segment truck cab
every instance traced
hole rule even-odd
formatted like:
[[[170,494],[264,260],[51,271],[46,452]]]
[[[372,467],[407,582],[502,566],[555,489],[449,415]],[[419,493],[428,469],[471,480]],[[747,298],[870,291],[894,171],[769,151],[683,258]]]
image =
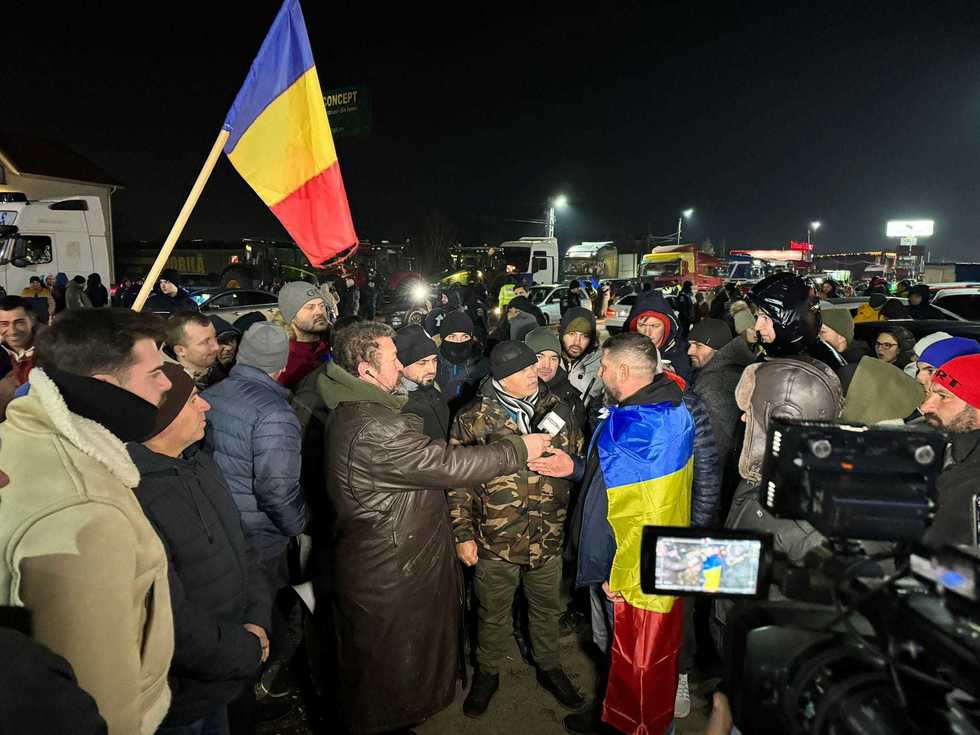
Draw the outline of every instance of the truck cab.
[[[696,245],[656,246],[651,252],[643,256],[641,264],[641,275],[644,282],[651,282],[654,287],[661,288],[677,285],[690,280],[698,290],[707,290],[723,284],[724,280],[721,259],[701,253]]]
[[[98,273],[107,286],[113,281],[110,252],[111,244],[108,237],[105,217],[99,198],[94,196],[80,196],[30,201],[22,194],[7,193],[0,195],[0,284],[8,294],[18,294],[28,286],[30,278],[63,272],[69,277]]]

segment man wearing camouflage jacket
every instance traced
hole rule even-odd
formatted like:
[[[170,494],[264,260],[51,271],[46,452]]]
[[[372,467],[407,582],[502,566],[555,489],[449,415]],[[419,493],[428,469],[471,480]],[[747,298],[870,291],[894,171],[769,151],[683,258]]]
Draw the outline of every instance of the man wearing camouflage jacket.
[[[450,490],[449,499],[458,556],[466,566],[475,566],[475,591],[479,602],[478,669],[464,704],[464,714],[473,718],[484,714],[499,684],[499,671],[506,657],[512,631],[511,606],[518,587],[522,582],[528,603],[531,642],[540,682],[562,705],[574,710],[584,703],[561,668],[559,660],[559,626],[563,536],[571,482],[542,476],[524,469],[473,488]],[[482,445],[509,436],[545,431],[553,434],[552,446],[575,452],[582,446],[582,431],[573,419],[571,407],[538,380],[535,352],[522,342],[508,341],[496,345],[490,357],[492,379],[485,382],[477,400],[459,414],[449,435],[453,444]]]

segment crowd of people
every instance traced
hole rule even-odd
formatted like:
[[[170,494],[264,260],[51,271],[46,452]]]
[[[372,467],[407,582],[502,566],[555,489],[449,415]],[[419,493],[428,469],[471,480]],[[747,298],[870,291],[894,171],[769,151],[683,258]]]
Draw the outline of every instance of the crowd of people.
[[[570,288],[555,330],[519,286],[493,330],[480,294],[446,292],[421,324],[393,330],[353,300],[364,292],[293,281],[280,288],[277,315],[247,314],[233,323],[199,313],[175,272],[164,272],[144,313],[112,307],[97,280],[63,282],[64,309],[45,281],[0,302],[0,658],[9,664],[0,710],[0,731],[50,732],[179,735],[252,732],[261,710],[296,683],[289,662],[302,657],[325,719],[347,733],[404,733],[453,703],[460,679],[468,686],[461,710],[474,719],[491,712],[512,637],[517,637],[540,685],[567,711],[562,725],[571,733],[665,733],[691,710],[690,680],[697,646],[723,648],[728,605],[712,608],[710,640],[697,639],[691,601],[643,593],[639,582],[640,543],[644,525],[742,528],[773,533],[777,552],[794,564],[825,539],[808,524],[771,517],[758,499],[768,426],[774,417],[933,427],[948,434],[950,450],[927,543],[972,543],[973,473],[980,469],[980,343],[941,332],[917,337],[875,305],[876,342],[860,342],[849,309],[820,309],[826,291],[789,272],[769,276],[746,293],[725,287],[705,298],[686,283],[672,302],[656,288],[638,292],[622,333],[601,341],[595,305]],[[580,692],[564,669],[559,644],[564,618],[577,612],[587,618],[599,657],[595,691]],[[310,581],[313,601],[299,599],[292,585]],[[50,319],[41,318],[32,299],[45,299]]]

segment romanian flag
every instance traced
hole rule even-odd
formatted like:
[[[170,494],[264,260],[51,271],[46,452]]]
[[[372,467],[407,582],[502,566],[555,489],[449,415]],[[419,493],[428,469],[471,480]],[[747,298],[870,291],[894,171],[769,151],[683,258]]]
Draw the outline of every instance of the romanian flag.
[[[665,732],[672,720],[678,673],[678,654],[683,638],[684,606],[669,596],[646,595],[640,588],[640,549],[644,525],[688,526],[690,522],[694,432],[693,419],[683,403],[667,403],[611,408],[595,443],[607,492],[607,520],[614,534],[616,548],[609,577],[609,588],[620,592],[627,602],[615,604],[615,622],[608,685],[603,706],[603,720],[618,730],[633,735],[652,735]]]
[[[234,167],[272,211],[314,265],[320,265],[358,242],[351,216],[319,81],[303,16],[297,0],[285,0],[251,67],[245,82],[228,113],[223,128],[230,133],[224,150]]]

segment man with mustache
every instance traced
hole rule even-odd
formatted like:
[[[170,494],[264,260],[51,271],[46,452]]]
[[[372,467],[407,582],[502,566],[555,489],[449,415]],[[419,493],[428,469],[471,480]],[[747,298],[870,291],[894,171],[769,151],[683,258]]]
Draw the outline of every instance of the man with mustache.
[[[329,350],[329,344],[326,336],[330,326],[327,317],[326,305],[318,286],[301,281],[286,283],[278,294],[278,305],[290,335],[288,360],[285,369],[277,382],[291,390],[321,363]]]
[[[937,481],[938,509],[932,527],[927,531],[924,540],[927,545],[975,545],[975,498],[978,491],[976,480],[980,467],[980,354],[971,354],[957,357],[940,366],[933,375],[926,399],[919,408],[929,425],[948,433],[950,442],[946,466]]]

